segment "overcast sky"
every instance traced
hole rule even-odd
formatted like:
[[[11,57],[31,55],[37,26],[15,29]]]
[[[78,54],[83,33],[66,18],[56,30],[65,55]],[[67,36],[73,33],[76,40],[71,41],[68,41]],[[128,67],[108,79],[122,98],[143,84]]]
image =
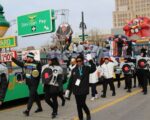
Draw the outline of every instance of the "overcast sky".
[[[29,13],[41,11],[41,10],[52,9],[58,10],[63,9],[69,9],[69,19],[68,21],[72,28],[75,34],[79,33],[82,31],[79,29],[79,25],[81,21],[81,13],[83,10],[85,18],[85,22],[87,26],[87,30],[94,29],[110,30],[112,27],[112,13],[115,9],[115,5],[114,1],[116,0],[0,0],[0,4],[4,7],[5,16],[8,21],[10,21],[17,18],[17,16]],[[18,39],[19,46],[24,47],[31,45],[40,45],[44,43],[45,42],[49,41],[51,33],[46,35],[41,35],[37,37],[38,36],[28,37],[24,38],[20,37]],[[56,26],[58,26],[60,21],[60,17],[58,17]],[[14,30],[9,30],[9,33],[7,34],[14,34],[13,31]],[[23,44],[24,42],[25,40],[27,44]]]

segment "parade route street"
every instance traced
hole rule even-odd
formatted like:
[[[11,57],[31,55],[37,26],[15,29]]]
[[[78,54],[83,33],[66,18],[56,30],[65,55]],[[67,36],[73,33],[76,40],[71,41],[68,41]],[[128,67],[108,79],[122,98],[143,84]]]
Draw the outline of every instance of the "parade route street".
[[[147,95],[143,95],[140,88],[134,88],[131,93],[127,93],[124,89],[124,81],[122,81],[122,83],[121,88],[116,88],[116,93],[118,94],[114,97],[111,96],[111,91],[109,91],[109,86],[108,88],[107,97],[105,98],[100,98],[93,101],[90,100],[90,95],[88,95],[87,102],[88,105],[91,111],[92,120],[141,120],[149,120],[150,116],[149,112],[150,110],[150,103],[149,105],[150,98],[149,91]],[[51,119],[51,108],[46,104],[44,100],[42,100],[43,112],[38,113],[34,113],[35,108],[36,110],[36,105],[34,104],[29,117],[25,117],[22,113],[22,111],[24,111],[26,107],[26,105],[22,105],[18,107],[14,107],[9,109],[7,109],[0,111],[0,118],[3,120],[46,120]],[[77,112],[75,102],[73,94],[70,101],[66,101],[66,105],[62,108],[60,98],[58,98],[59,104],[58,116],[57,116],[55,120],[78,120],[77,117]],[[101,93],[102,87],[98,85],[98,91],[100,95]],[[117,86],[116,84],[115,82],[115,86]],[[150,91],[149,89],[147,90]]]

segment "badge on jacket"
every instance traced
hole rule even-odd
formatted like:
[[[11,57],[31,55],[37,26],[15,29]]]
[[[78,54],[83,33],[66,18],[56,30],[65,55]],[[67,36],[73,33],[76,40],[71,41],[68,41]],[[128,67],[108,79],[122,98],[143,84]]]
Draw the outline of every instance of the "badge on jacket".
[[[77,79],[75,83],[76,86],[79,86],[81,81],[80,79]]]

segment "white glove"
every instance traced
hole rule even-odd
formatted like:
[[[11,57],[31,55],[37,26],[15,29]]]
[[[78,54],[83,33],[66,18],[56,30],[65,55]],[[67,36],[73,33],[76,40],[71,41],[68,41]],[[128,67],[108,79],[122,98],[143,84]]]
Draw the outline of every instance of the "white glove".
[[[66,90],[65,93],[65,98],[69,98],[69,96],[70,90]]]
[[[88,61],[91,60],[92,60],[92,58],[91,54],[87,54],[86,57]]]
[[[114,57],[110,57],[113,62],[116,62],[116,59]]]

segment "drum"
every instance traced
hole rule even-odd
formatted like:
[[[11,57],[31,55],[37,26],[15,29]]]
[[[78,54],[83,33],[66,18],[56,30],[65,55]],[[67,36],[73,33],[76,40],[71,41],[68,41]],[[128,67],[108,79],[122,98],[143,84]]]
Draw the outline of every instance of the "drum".
[[[140,59],[139,61],[138,59],[138,64],[139,68],[143,69],[147,67],[147,61],[144,59]]]
[[[123,73],[126,74],[130,73],[131,69],[131,66],[128,64],[124,64],[122,68]]]
[[[45,68],[42,73],[42,80],[43,84],[49,84],[53,77],[53,70],[50,68]]]

